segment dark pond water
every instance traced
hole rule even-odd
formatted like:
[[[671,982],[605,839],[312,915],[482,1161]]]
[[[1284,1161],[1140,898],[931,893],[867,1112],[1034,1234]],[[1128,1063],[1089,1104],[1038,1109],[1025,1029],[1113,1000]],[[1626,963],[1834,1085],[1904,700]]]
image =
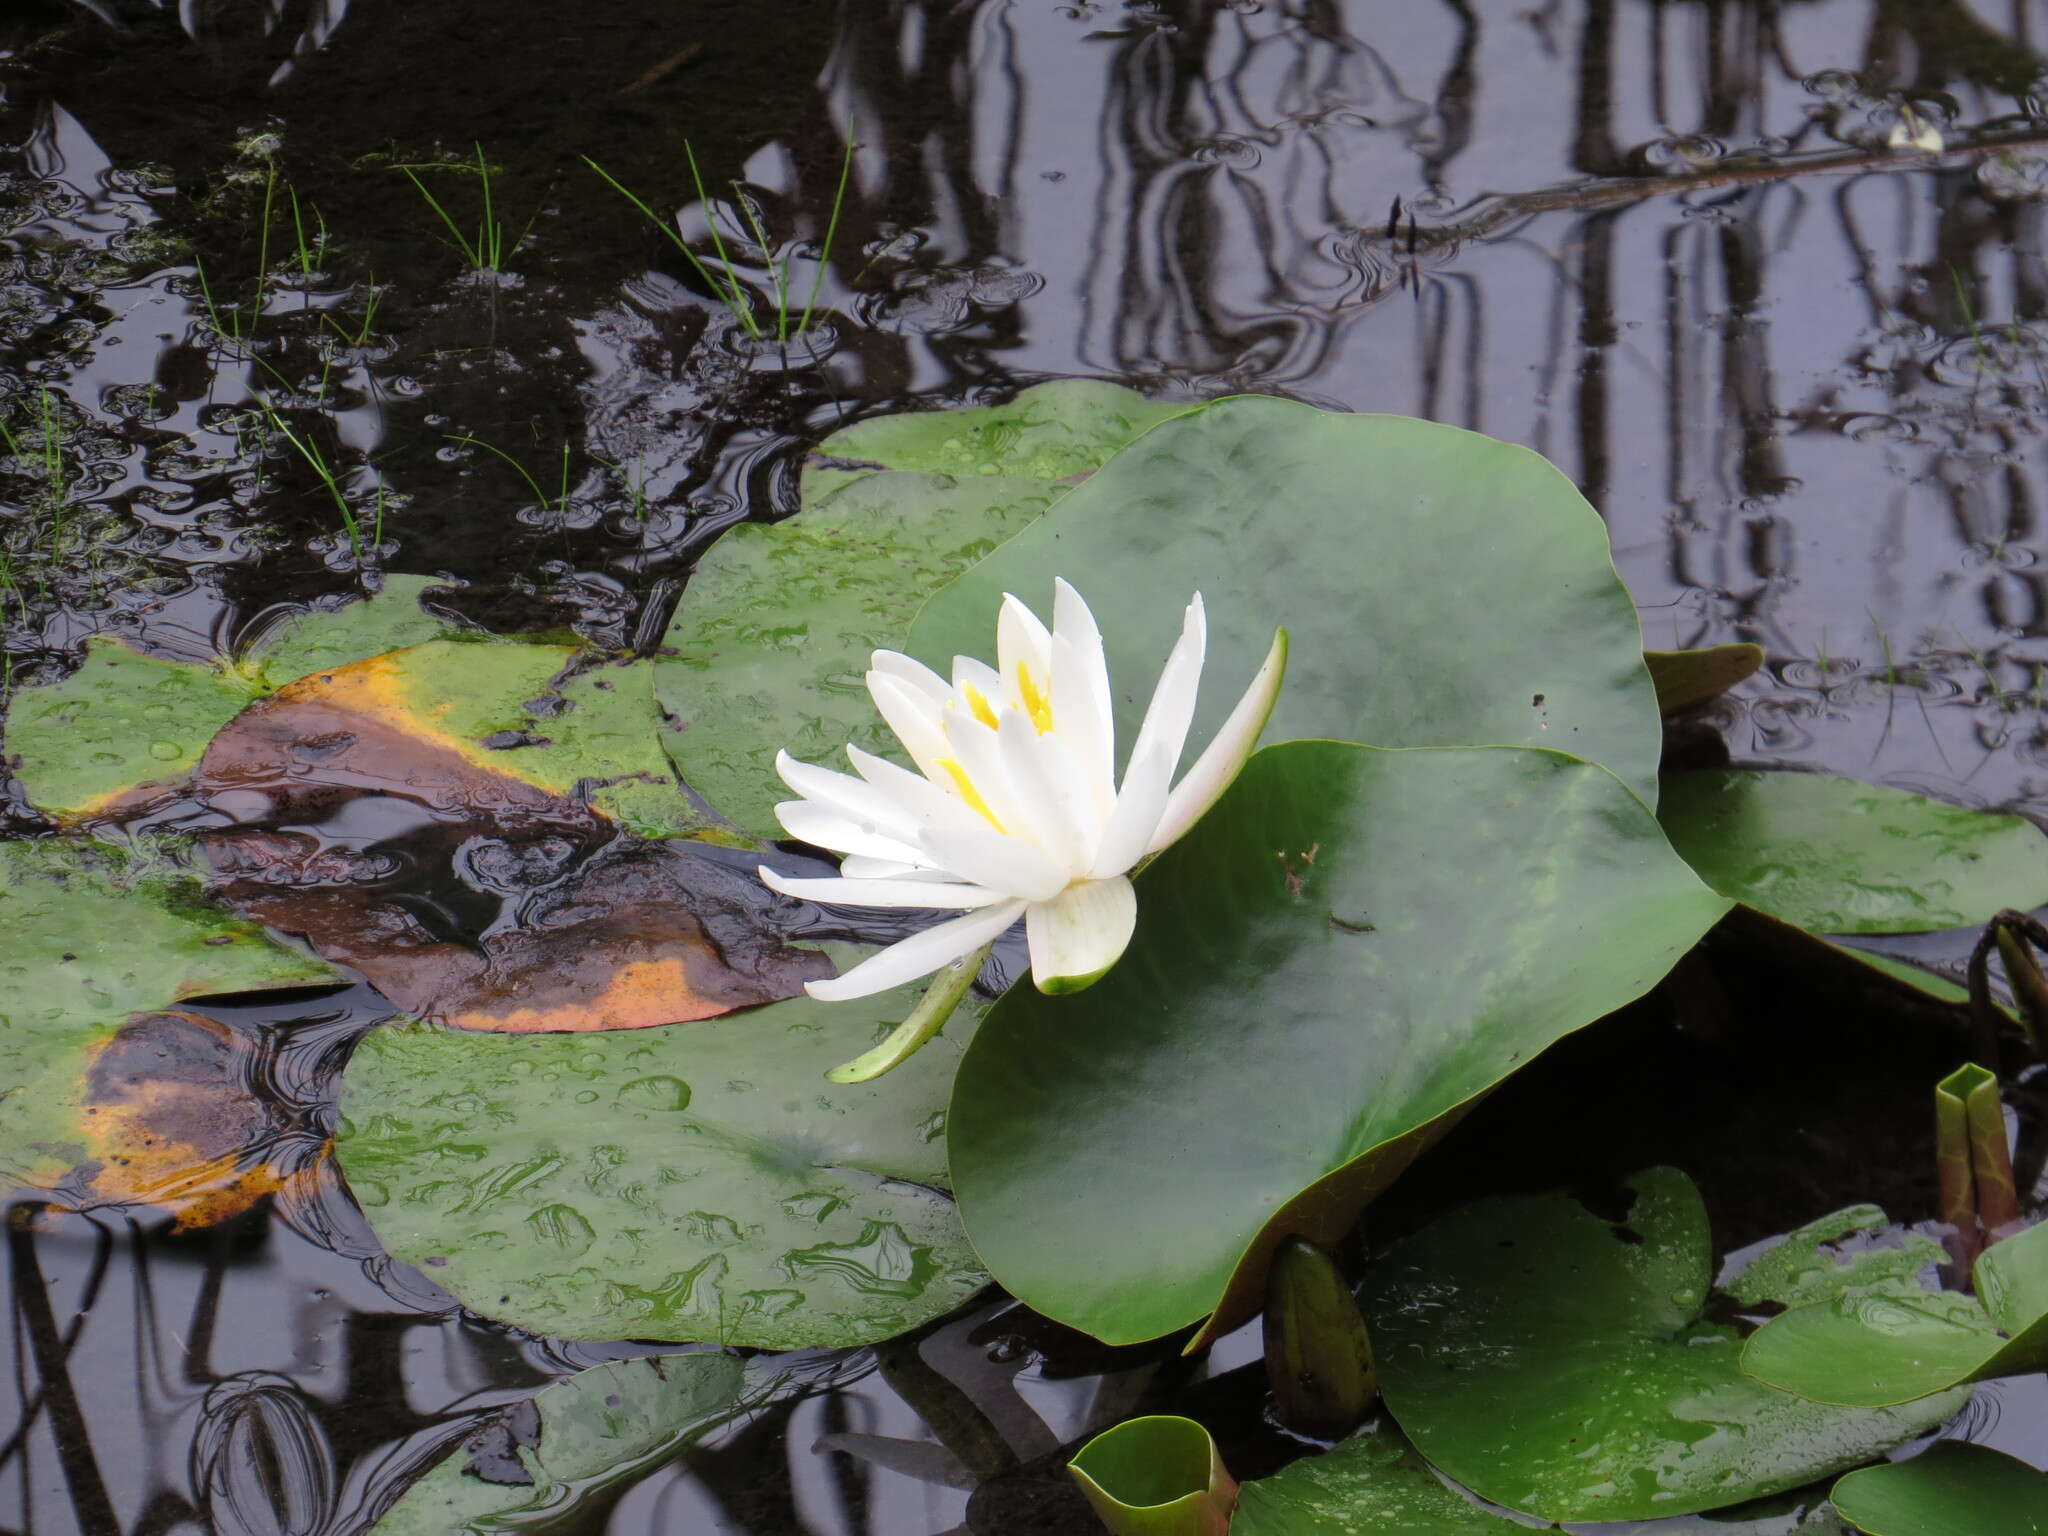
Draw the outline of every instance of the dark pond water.
[[[0,467],[0,687],[61,675],[99,631],[178,657],[211,657],[284,605],[359,590],[365,553],[307,459],[253,409],[260,395],[336,474],[384,569],[459,579],[452,607],[497,629],[571,628],[608,647],[656,642],[697,553],[731,522],[788,514],[803,445],[857,414],[1000,398],[1047,376],[1107,376],[1169,398],[1254,390],[1471,426],[1551,455],[1602,509],[1653,646],[1755,640],[1770,666],[1713,718],[1732,752],[2048,815],[2048,264],[2048,5],[2034,0],[1186,0],[773,0],[493,0],[10,0],[0,18],[0,413],[62,441],[54,469],[31,453]],[[6,1247],[15,1410],[0,1416],[0,1529],[43,1536],[345,1536],[478,1415],[576,1367],[637,1351],[537,1340],[460,1313],[422,1277],[382,1258],[340,1191],[316,1184],[230,1227],[183,1235],[135,1215],[14,1212]],[[912,1345],[793,1363],[812,1388],[565,1530],[866,1536],[1090,1530],[1058,1476],[1055,1448],[1140,1404],[1206,1415],[1252,1475],[1290,1454],[1263,1422],[1252,1335],[1185,1363],[1166,1350],[1107,1352],[991,1302]],[[1923,1030],[1831,1014],[1827,998],[1734,956],[1741,1028],[1708,1047],[1662,1020],[1591,1031],[1521,1078],[1420,1168],[1375,1219],[1388,1232],[1462,1191],[1600,1178],[1666,1158],[1699,1176],[1731,1247],[1858,1197],[1931,1204],[1925,1084],[1954,1054]],[[740,177],[802,295],[816,282],[829,323],[794,349],[750,343],[663,238],[582,163],[587,155],[695,232],[733,211],[693,200],[685,140],[714,187]],[[276,1079],[317,1090],[378,1005],[354,994],[238,1017]],[[476,272],[403,170],[484,156],[505,233],[498,271]],[[2048,1383],[1983,1389],[1956,1430],[2048,1466]],[[966,1400],[1005,1447],[978,1487],[933,1435]],[[474,172],[416,171],[468,233],[482,206]],[[1598,1133],[1550,1112],[1564,1091],[1614,1106]],[[2048,1130],[2040,1081],[2013,1095],[2027,1133]],[[820,252],[850,140],[852,173],[829,258]],[[59,525],[30,512],[52,473],[66,486]],[[0,795],[0,832],[33,833],[35,814]]]

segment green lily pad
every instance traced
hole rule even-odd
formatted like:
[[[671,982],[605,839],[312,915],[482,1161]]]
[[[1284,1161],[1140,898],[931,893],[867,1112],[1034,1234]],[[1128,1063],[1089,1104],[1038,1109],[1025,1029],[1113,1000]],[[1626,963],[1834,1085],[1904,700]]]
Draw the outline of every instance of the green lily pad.
[[[1045,609],[1060,575],[1098,606],[1117,695],[1119,741],[1130,742],[1191,593],[1201,589],[1208,603],[1208,685],[1188,743],[1191,754],[1204,744],[1266,655],[1276,625],[1292,636],[1287,681],[1267,729],[1267,739],[1332,737],[1390,747],[1524,745],[1556,749],[1605,765],[1651,804],[1663,734],[1634,606],[1611,561],[1604,524],[1565,476],[1533,452],[1458,429],[1396,416],[1336,414],[1273,398],[1239,397],[1217,401],[1147,431],[1039,519],[932,598],[911,628],[909,652],[939,665],[956,653],[986,657],[1003,593]]]
[[[1599,1521],[1653,1518],[1715,1509],[1779,1492],[1857,1465],[1937,1424],[1962,1404],[1961,1392],[1883,1410],[1829,1407],[1769,1387],[1741,1373],[1737,1329],[1703,1319],[1713,1260],[1705,1209],[1690,1180],[1673,1169],[1653,1169],[1631,1180],[1635,1201],[1623,1221],[1606,1220],[1564,1195],[1488,1199],[1463,1208],[1393,1247],[1369,1272],[1363,1293],[1389,1409],[1430,1462],[1495,1503],[1545,1519]]]
[[[2026,819],[1946,805],[1903,791],[1816,774],[1748,770],[1708,770],[1667,776],[1659,817],[1678,852],[1717,890],[1792,924],[1823,933],[1894,933],[1934,930],[1983,922],[2004,907],[2028,908],[2048,901],[2048,840]]]
[[[466,637],[482,638],[461,622],[429,612],[421,604],[426,592],[449,585],[444,581],[417,575],[390,575],[376,594],[332,606],[314,606],[272,622],[242,650],[242,668],[273,690],[319,670],[336,668],[379,654],[437,640]]]
[[[1387,751],[1342,743],[1292,742],[1257,753],[1217,807],[1140,877],[1136,934],[1121,961],[1088,991],[1054,998],[1022,986],[1000,1000],[964,1059],[954,1090],[949,1136],[955,1186],[976,1247],[1004,1286],[1037,1310],[1114,1343],[1148,1340],[1209,1316],[1211,1334],[1257,1311],[1271,1254],[1291,1234],[1334,1245],[1363,1206],[1485,1091],[1562,1036],[1642,995],[1727,908],[1672,854],[1645,808],[1607,771],[1558,754],[1513,748]]]
[[[106,1131],[89,1112],[94,1066],[133,1016],[198,996],[268,991],[338,981],[327,965],[271,941],[262,930],[203,902],[199,880],[165,861],[151,862],[111,847],[46,839],[0,842],[0,1042],[0,1183],[62,1191],[73,1205],[134,1199],[139,1191],[116,1164]]]
[[[1976,1297],[1924,1289],[1913,1275],[1848,1273],[1835,1295],[1777,1316],[1752,1335],[1742,1351],[1742,1369],[1758,1380],[1817,1402],[1872,1407],[1911,1402],[1961,1384],[2048,1368],[2048,1225],[2038,1225],[1986,1248],[1974,1266]]]
[[[375,597],[293,613],[265,630],[240,661],[188,662],[148,656],[107,635],[88,639],[81,668],[57,683],[18,693],[5,722],[5,751],[19,758],[19,776],[32,805],[59,819],[91,818],[142,804],[182,788],[213,735],[254,699],[321,667],[335,667],[403,646],[460,633],[461,626],[422,610],[420,596],[437,583],[426,577],[391,576]]]
[[[1324,1454],[1299,1459],[1275,1475],[1244,1485],[1230,1536],[1347,1536],[1366,1530],[1377,1536],[1505,1536],[1528,1527],[1486,1510],[1444,1483],[1398,1431],[1390,1427],[1343,1441]]]
[[[1869,1536],[2048,1536],[2048,1475],[2014,1458],[1981,1446],[1945,1441],[1906,1461],[1851,1473],[1836,1483],[1832,1497],[1838,1511]]]
[[[770,1394],[773,1384],[750,1378],[745,1361],[722,1353],[689,1353],[612,1362],[578,1372],[492,1415],[407,1490],[372,1529],[372,1536],[479,1536],[528,1527],[545,1516],[551,1525],[584,1501],[655,1471],[684,1449],[736,1420]]]
[[[58,683],[19,690],[6,715],[4,744],[31,805],[64,821],[92,817],[172,793],[189,777],[210,739],[262,691],[260,685],[225,662],[205,665],[168,660],[139,653],[118,639],[100,635],[87,641],[82,666]]]
[[[360,1045],[345,1077],[337,1151],[346,1179],[387,1251],[423,1269],[475,1311],[544,1334],[568,1338],[698,1340],[772,1348],[864,1344],[900,1333],[955,1306],[986,1281],[945,1196],[944,1099],[968,1016],[897,1072],[858,1088],[825,1084],[823,1074],[899,1023],[916,999],[914,986],[846,1004],[798,998],[709,1022],[576,1036],[474,1034],[422,1026],[379,1029]]]
[[[735,526],[710,548],[692,576],[656,667],[656,693],[679,727],[667,739],[671,756],[692,789],[745,830],[766,840],[781,836],[772,806],[788,796],[772,767],[779,748],[812,762],[836,756],[849,741],[894,755],[897,749],[862,683],[872,650],[898,646],[926,595],[1038,516],[1066,488],[1050,482],[1002,475],[963,481],[940,475],[878,473],[779,524]]]
[[[802,470],[800,497],[806,509],[855,480],[880,471],[903,471],[962,479],[994,475],[1059,483],[1090,473],[1136,436],[1161,422],[1194,408],[1190,401],[1153,401],[1127,388],[1100,380],[1070,379],[1035,385],[1002,405],[939,411],[920,411],[868,418],[834,433],[818,445]]]

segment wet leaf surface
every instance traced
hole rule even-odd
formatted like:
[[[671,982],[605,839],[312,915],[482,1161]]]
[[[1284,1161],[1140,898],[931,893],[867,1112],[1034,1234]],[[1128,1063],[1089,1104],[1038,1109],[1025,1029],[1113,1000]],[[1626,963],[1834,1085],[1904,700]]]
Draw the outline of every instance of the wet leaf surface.
[[[2048,1225],[2040,1225],[1987,1247],[1974,1264],[1975,1296],[1932,1290],[1918,1282],[1918,1271],[1852,1268],[1839,1272],[1827,1295],[1799,1297],[1808,1303],[1771,1320],[1747,1341],[1742,1352],[1742,1369],[1760,1381],[1820,1402],[1873,1407],[1914,1401],[1963,1383],[2048,1369]]]
[[[1510,748],[1389,752],[1339,743],[1293,742],[1258,753],[1220,804],[1140,878],[1137,932],[1123,959],[1091,989],[1063,998],[1014,987],[995,1008],[964,1060],[952,1099],[952,1166],[969,1231],[1000,1282],[1035,1309],[1113,1343],[1151,1339],[1215,1313],[1211,1333],[1257,1311],[1269,1253],[1291,1233],[1334,1244],[1361,1209],[1478,1096],[1562,1036],[1642,995],[1727,908],[1669,850],[1649,813],[1605,770],[1553,754]],[[1589,931],[1607,936],[1590,950],[1576,939]]]
[[[1245,1484],[1231,1536],[1347,1536],[1362,1530],[1385,1536],[1503,1536],[1526,1527],[1476,1505],[1443,1483],[1395,1428],[1390,1426],[1343,1441],[1324,1454],[1302,1458],[1273,1476]]]
[[[88,641],[82,666],[58,684],[21,690],[10,706],[5,722],[4,751],[19,762],[16,771],[32,804],[55,818],[73,820],[146,805],[177,792],[197,765],[210,739],[260,693],[260,686],[224,661],[204,666],[143,655],[118,639],[102,636]]]
[[[1138,435],[1165,420],[1195,408],[1188,400],[1151,400],[1130,389],[1101,380],[1065,379],[1032,386],[1000,405],[937,411],[918,411],[872,417],[835,432],[817,445],[804,466],[800,494],[808,508],[855,480],[884,470],[957,477],[1003,476],[1061,483],[1090,473]]]
[[[1388,747],[1518,744],[1551,748],[1604,764],[1653,804],[1662,730],[1634,607],[1613,568],[1603,523],[1567,478],[1535,453],[1472,433],[1403,417],[1332,413],[1277,399],[1236,396],[1171,419],[1145,434],[998,551],[933,596],[911,628],[908,652],[943,669],[953,654],[979,655],[1003,592],[1044,608],[1060,575],[1101,607],[1112,678],[1154,678],[1196,589],[1209,604],[1207,683],[1188,751],[1200,749],[1265,656],[1276,625],[1292,633],[1288,675],[1265,739],[1335,738]],[[1117,702],[1119,743],[1134,740],[1147,690],[1127,683]]]
[[[414,1484],[372,1528],[374,1536],[480,1536],[517,1527],[655,1471],[683,1450],[756,1407],[773,1393],[774,1381],[731,1354],[690,1353],[626,1360],[592,1367],[543,1388],[532,1397],[493,1414]]]
[[[262,1193],[267,1173],[249,1173],[238,1153],[262,1141],[270,1122],[252,1103],[240,1075],[238,1049],[223,1026],[195,1011],[168,1009],[182,999],[324,984],[339,979],[327,965],[273,943],[261,930],[203,902],[198,879],[166,863],[151,866],[116,849],[46,840],[0,843],[0,984],[0,1178],[13,1185],[51,1190],[76,1205],[149,1200],[185,1209],[190,1223],[211,1219]]]
[[[1604,1218],[1565,1194],[1495,1198],[1469,1204],[1393,1247],[1374,1264],[1362,1289],[1388,1408],[1430,1461],[1486,1498],[1543,1519],[1597,1521],[1643,1519],[1717,1509],[1792,1488],[1866,1461],[1942,1421],[1964,1401],[1957,1392],[1896,1409],[1826,1407],[1766,1386],[1741,1373],[1737,1329],[1705,1318],[1713,1260],[1704,1206],[1689,1179],[1672,1169],[1653,1169],[1630,1180],[1634,1201],[1621,1219]]]
[[[2026,819],[1947,805],[1895,789],[1822,775],[1745,769],[1700,771],[1666,777],[1660,818],[1674,845],[1712,887],[1780,919],[1819,933],[1893,933],[1932,930],[1983,922],[2004,907],[2025,909],[2048,900],[2048,840]]]
[[[848,741],[895,757],[896,743],[876,715],[861,681],[873,649],[900,647],[925,599],[1017,532],[1140,432],[1190,408],[1187,402],[1152,402],[1121,386],[1083,378],[1036,385],[1002,406],[896,414],[859,422],[821,441],[803,469],[801,513],[780,523],[730,528],[698,563],[665,640],[655,685],[662,705],[678,724],[669,747],[685,781],[714,807],[759,839],[779,838],[772,806],[787,795],[772,771],[778,748],[811,762],[836,758]]]
[[[436,584],[426,577],[391,576],[375,597],[287,613],[270,624],[239,661],[187,662],[146,655],[111,636],[88,640],[82,667],[56,684],[22,691],[8,711],[3,750],[20,760],[18,771],[32,804],[51,815],[72,820],[141,808],[182,788],[213,736],[251,701],[320,667],[336,667],[384,652],[460,632],[460,625],[424,611],[419,598]]]
[[[346,1178],[383,1244],[483,1314],[561,1338],[703,1340],[777,1348],[865,1343],[890,1336],[950,1309],[985,1282],[944,1186],[944,1096],[970,1022],[967,1012],[907,1066],[868,1086],[831,1086],[822,1074],[902,1019],[917,991],[907,987],[855,1003],[823,1004],[802,997],[725,1019],[629,1033],[511,1038],[416,1027],[379,1029],[364,1041],[347,1071],[337,1152]]]
[[[1944,1441],[1907,1461],[1852,1473],[1837,1482],[1832,1497],[1839,1511],[1869,1536],[2048,1536],[2048,1476],[2012,1457],[1984,1447]]]

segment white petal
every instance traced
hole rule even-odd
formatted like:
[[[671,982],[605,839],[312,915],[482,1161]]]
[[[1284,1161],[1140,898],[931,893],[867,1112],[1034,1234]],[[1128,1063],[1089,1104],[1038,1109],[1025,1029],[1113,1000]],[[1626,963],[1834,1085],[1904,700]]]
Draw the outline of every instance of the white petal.
[[[875,858],[862,855],[847,855],[841,861],[841,874],[847,878],[864,879],[915,880],[935,882],[957,882],[961,877],[922,864]]]
[[[1089,779],[1100,814],[1106,816],[1114,795],[1114,707],[1102,639],[1091,612],[1076,590],[1062,579],[1055,582],[1055,620],[1053,644],[1053,714],[1058,729]]]
[[[913,808],[862,778],[797,761],[785,751],[777,753],[776,770],[786,784],[799,795],[847,817],[862,830],[912,843],[920,822]]]
[[[1076,884],[1050,901],[1032,904],[1026,911],[1027,932],[1034,983],[1042,993],[1078,992],[1100,977],[1121,956],[1135,928],[1136,898],[1131,881],[1121,876]]]
[[[884,991],[937,970],[1003,934],[1024,911],[1024,902],[1010,901],[940,923],[878,952],[835,979],[807,982],[806,989],[811,997],[826,1001],[842,1001]]]
[[[948,715],[970,709],[967,695],[970,688],[982,698],[993,711],[1003,702],[1004,688],[1001,676],[993,667],[972,657],[954,656],[952,668],[953,697]]]
[[[1084,874],[1091,860],[1095,841],[1096,811],[1086,780],[1057,733],[1041,734],[1031,720],[1018,711],[1008,710],[1001,716],[996,739],[1011,796],[1025,822],[1011,829],[1028,838],[1067,868],[1070,877]]]
[[[877,649],[871,656],[870,669],[899,678],[926,694],[937,705],[942,706],[950,699],[952,691],[946,680],[930,668],[903,653]]]
[[[969,881],[1026,901],[1050,899],[1069,884],[1069,872],[1050,856],[1025,841],[985,828],[960,832],[939,828],[928,829],[921,840],[926,861],[965,877]]]
[[[1045,626],[1031,610],[1015,596],[1005,593],[998,617],[998,668],[1013,707],[1028,710],[1028,701],[1024,698],[1018,675],[1020,665],[1029,669],[1036,689],[1049,692],[1051,665],[1051,637]]]
[[[873,831],[836,810],[810,800],[784,801],[775,806],[776,817],[792,838],[844,854],[855,854],[904,863],[931,863],[921,848]]]
[[[1165,662],[1131,755],[1134,764],[1150,745],[1163,753],[1167,760],[1169,778],[1178,761],[1194,712],[1206,647],[1206,620],[1202,597],[1196,593],[1185,611],[1183,631]]]
[[[1278,697],[1287,664],[1289,643],[1286,629],[1277,629],[1269,653],[1246,691],[1206,749],[1171,792],[1159,822],[1145,851],[1149,854],[1160,850],[1182,837],[1229,787],[1250,755]]]
[[[1151,841],[1167,801],[1175,760],[1167,756],[1159,744],[1141,742],[1125,772],[1124,784],[1088,872],[1092,878],[1105,878],[1125,874],[1136,864]]]
[[[870,671],[866,676],[866,683],[878,710],[912,759],[928,777],[938,777],[944,773],[933,766],[948,753],[938,711],[924,693],[895,675],[880,671]]]
[[[791,879],[763,866],[757,871],[762,882],[782,895],[825,904],[886,908],[939,909],[977,909],[1011,899],[973,885],[914,880],[887,880],[844,878]]]
[[[999,742],[998,732],[957,710],[948,719],[946,734],[952,756],[1005,832],[1035,844],[1039,841],[1029,802],[1017,796]]]
[[[987,828],[987,821],[956,794],[947,775],[948,787],[943,789],[924,778],[848,744],[848,756],[865,781],[903,807],[913,818],[917,834],[934,825],[970,830]]]

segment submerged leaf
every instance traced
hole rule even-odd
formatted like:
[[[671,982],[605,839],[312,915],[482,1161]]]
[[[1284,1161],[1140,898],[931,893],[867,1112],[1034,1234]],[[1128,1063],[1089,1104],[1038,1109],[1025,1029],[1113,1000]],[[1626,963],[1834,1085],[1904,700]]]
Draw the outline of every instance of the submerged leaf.
[[[1831,1496],[1838,1510],[1868,1536],[2048,1536],[2048,1475],[2008,1455],[1980,1446],[1947,1440],[1906,1461],[1851,1473],[1837,1482]]]
[[[490,1536],[546,1516],[551,1523],[589,1500],[654,1472],[686,1448],[750,1411],[773,1394],[774,1380],[749,1376],[745,1362],[731,1355],[706,1352],[623,1360],[593,1367],[542,1388],[532,1397],[491,1414],[398,1499],[372,1529],[371,1536]]]
[[[1654,684],[1660,711],[1667,716],[1683,712],[1715,698],[1756,673],[1764,662],[1765,652],[1753,643],[1734,643],[1698,649],[1671,651],[1646,650],[1644,658]]]
[[[1742,1375],[1737,1330],[1703,1317],[1713,1273],[1705,1208],[1691,1182],[1673,1169],[1653,1169],[1630,1180],[1634,1201],[1623,1220],[1604,1219],[1564,1194],[1486,1199],[1466,1206],[1389,1249],[1368,1276],[1363,1292],[1388,1407],[1429,1460],[1488,1499],[1546,1520],[1601,1521],[1652,1518],[1720,1508],[1794,1487],[1859,1464],[1940,1422],[1962,1403],[1961,1393],[1884,1409],[1827,1408]]]
[[[184,1211],[189,1223],[223,1214],[235,1200],[207,1203],[232,1185],[253,1199],[264,1176],[242,1185],[245,1166],[230,1151],[255,1141],[267,1123],[244,1094],[221,1026],[191,1011],[151,1012],[188,998],[323,984],[339,979],[326,965],[273,943],[258,929],[202,902],[198,880],[168,864],[155,867],[113,848],[44,840],[0,843],[0,1073],[0,1183],[49,1190],[76,1207],[149,1199]]]
[[[1286,624],[1292,640],[1287,680],[1266,732],[1267,740],[1331,737],[1389,747],[1515,744],[1556,749],[1603,764],[1652,804],[1663,732],[1633,604],[1612,563],[1604,523],[1564,475],[1533,452],[1470,432],[1404,417],[1334,413],[1279,399],[1235,396],[1176,417],[1145,433],[1031,525],[933,597],[912,625],[907,651],[943,671],[953,654],[977,655],[1004,592],[1043,605],[1062,575],[1115,618],[1104,626],[1111,677],[1153,676],[1177,631],[1189,592],[1201,589],[1210,603],[1206,695],[1187,742],[1198,753],[1267,652],[1275,625]],[[1134,740],[1143,697],[1118,697],[1118,741]]]
[[[986,1280],[944,1195],[943,1102],[968,1014],[903,1068],[867,1086],[827,1087],[820,1076],[909,1010],[913,987],[848,1004],[797,998],[742,1016],[663,1029],[573,1037],[467,1034],[420,1026],[377,1030],[361,1044],[346,1073],[337,1155],[348,1183],[384,1245],[482,1314],[560,1338],[702,1340],[774,1348],[871,1343],[951,1309]]]
[[[1706,770],[1667,776],[1659,817],[1678,852],[1717,890],[1791,924],[1820,933],[1904,933],[1984,922],[2005,907],[2027,908],[2048,901],[2048,840],[2026,819],[1947,805],[1902,791],[1823,775],[1752,770]]]
[[[1611,773],[1561,755],[1518,748],[1388,751],[1334,742],[1293,742],[1259,752],[1213,811],[1142,876],[1136,934],[1119,964],[1089,990],[1062,998],[1014,987],[991,1012],[956,1079],[949,1135],[954,1176],[970,1233],[999,1280],[1032,1308],[1114,1343],[1148,1340],[1209,1316],[1208,1337],[1257,1311],[1270,1255],[1291,1234],[1334,1244],[1365,1205],[1486,1091],[1559,1038],[1643,995],[1727,908],[1669,850],[1649,813]]]

